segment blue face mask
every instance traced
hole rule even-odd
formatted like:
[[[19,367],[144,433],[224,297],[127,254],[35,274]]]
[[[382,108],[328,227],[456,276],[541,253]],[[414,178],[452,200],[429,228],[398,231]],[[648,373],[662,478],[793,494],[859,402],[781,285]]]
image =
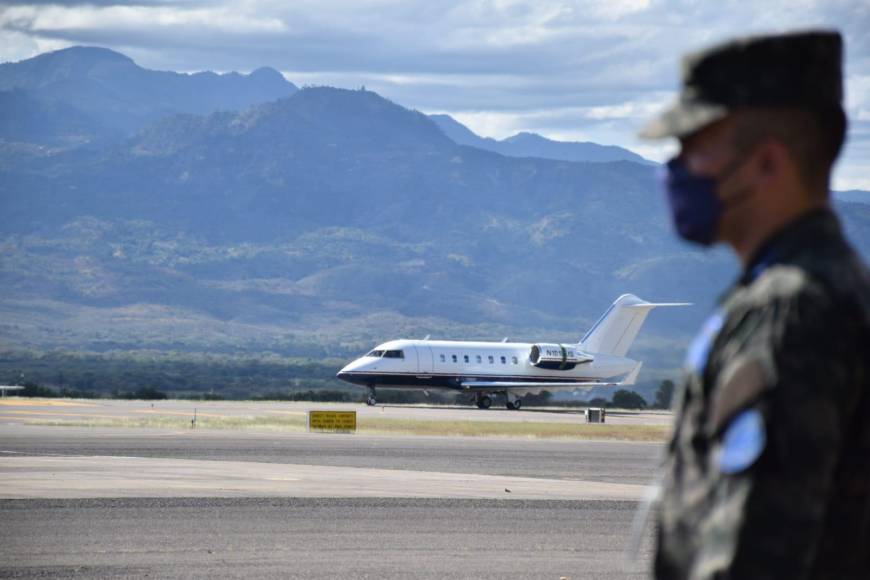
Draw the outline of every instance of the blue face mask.
[[[675,157],[666,164],[662,176],[663,185],[666,192],[675,229],[680,236],[685,240],[705,246],[710,246],[715,242],[722,213],[723,206],[717,194],[717,180],[711,177],[699,176],[691,173],[680,158]]]
[[[675,228],[680,236],[688,241],[709,247],[716,241],[722,214],[726,208],[732,208],[747,200],[752,194],[752,190],[747,187],[729,195],[727,204],[723,204],[718,195],[717,191],[722,184],[738,171],[748,156],[737,156],[717,178],[702,176],[691,173],[679,157],[672,158],[665,166],[663,181],[667,195]]]

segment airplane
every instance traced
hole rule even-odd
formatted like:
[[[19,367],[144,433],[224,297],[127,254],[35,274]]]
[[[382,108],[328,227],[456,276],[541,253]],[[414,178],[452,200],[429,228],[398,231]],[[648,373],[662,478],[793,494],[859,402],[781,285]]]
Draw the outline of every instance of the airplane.
[[[491,408],[493,394],[506,395],[506,407],[511,410],[521,409],[521,396],[546,390],[633,385],[643,363],[625,357],[649,312],[656,307],[690,305],[686,303],[649,303],[629,293],[618,298],[577,344],[529,343],[457,341],[427,340],[395,340],[384,343],[342,368],[336,378],[369,388],[367,405],[376,405],[376,388],[403,389],[442,389],[473,394],[476,405],[482,409]]]

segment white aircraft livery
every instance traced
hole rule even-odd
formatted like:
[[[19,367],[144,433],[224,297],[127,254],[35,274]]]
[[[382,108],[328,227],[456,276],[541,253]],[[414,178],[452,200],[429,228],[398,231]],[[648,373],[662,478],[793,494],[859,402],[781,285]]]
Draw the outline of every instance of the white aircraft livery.
[[[630,294],[621,295],[577,344],[569,344],[490,342],[419,340],[396,340],[380,344],[367,354],[344,367],[337,375],[339,379],[370,388],[367,404],[376,405],[376,388],[447,389],[474,394],[476,405],[483,410],[491,406],[493,393],[506,395],[508,409],[520,409],[522,395],[556,389],[570,389],[634,384],[642,364],[625,356],[650,311],[659,306],[684,306],[688,303],[650,303]]]

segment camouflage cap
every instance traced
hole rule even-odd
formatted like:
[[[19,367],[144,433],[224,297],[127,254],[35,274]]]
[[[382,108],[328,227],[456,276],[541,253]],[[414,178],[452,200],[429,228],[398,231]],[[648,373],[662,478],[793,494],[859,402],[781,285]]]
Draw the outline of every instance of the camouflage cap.
[[[737,39],[687,56],[683,60],[683,88],[675,103],[640,131],[639,136],[650,139],[686,136],[738,109],[761,107],[785,107],[815,110],[842,110],[843,89],[842,76],[842,38],[836,31],[807,31],[802,32]]]

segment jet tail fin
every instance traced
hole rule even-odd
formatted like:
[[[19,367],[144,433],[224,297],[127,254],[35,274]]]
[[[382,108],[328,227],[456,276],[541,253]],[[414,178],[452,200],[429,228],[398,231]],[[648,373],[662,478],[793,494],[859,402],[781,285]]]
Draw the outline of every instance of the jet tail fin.
[[[632,370],[619,384],[621,386],[630,386],[635,384],[642,366],[643,362],[639,361]]]
[[[635,339],[649,312],[656,307],[677,306],[687,306],[691,303],[653,303],[647,302],[631,294],[624,294],[617,299],[580,341],[581,350],[591,353],[609,354],[616,356],[625,356]]]

